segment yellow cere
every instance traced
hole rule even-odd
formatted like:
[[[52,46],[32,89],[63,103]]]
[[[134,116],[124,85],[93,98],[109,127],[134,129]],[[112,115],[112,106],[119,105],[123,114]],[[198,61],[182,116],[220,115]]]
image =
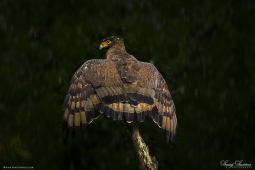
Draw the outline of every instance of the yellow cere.
[[[101,45],[104,47],[106,47],[112,42],[108,40],[104,42],[103,41]]]

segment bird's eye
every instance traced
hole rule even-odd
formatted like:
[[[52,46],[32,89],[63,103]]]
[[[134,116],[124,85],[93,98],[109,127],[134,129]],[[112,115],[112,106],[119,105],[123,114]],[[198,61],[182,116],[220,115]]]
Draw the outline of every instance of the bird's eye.
[[[109,40],[107,40],[106,43],[109,44],[112,42]]]

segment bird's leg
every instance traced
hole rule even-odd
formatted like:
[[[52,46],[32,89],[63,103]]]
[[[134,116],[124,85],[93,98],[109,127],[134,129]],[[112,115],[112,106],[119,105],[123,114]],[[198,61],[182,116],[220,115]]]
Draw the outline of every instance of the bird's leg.
[[[135,150],[139,160],[140,168],[142,170],[154,170],[158,169],[158,163],[155,157],[151,157],[149,154],[149,149],[146,145],[141,136],[139,132],[139,123],[137,118],[135,115],[134,120],[132,123],[127,123],[124,117],[124,123],[129,134],[131,138],[134,145]]]

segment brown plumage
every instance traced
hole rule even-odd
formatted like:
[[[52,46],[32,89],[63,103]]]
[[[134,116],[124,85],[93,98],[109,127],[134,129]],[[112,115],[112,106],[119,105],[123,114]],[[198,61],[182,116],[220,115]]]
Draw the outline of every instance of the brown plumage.
[[[175,141],[177,133],[177,118],[175,112],[175,107],[167,86],[165,81],[153,64],[139,61],[133,56],[126,52],[123,40],[113,36],[103,39],[99,49],[108,48],[106,55],[106,59],[100,60],[90,60],[86,62],[76,71],[71,80],[71,84],[63,104],[64,113],[63,124],[63,131],[74,134],[81,129],[85,130],[86,125],[90,123],[102,113],[106,113],[108,117],[111,117],[115,120],[124,120],[130,123],[134,120],[135,114],[137,114],[137,118],[140,122],[144,121],[146,116],[150,116],[158,126],[163,129],[166,134],[166,141]]]

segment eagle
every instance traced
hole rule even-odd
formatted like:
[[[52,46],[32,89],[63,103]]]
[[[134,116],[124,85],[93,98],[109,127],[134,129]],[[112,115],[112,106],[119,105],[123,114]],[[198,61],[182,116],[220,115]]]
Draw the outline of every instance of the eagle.
[[[105,113],[107,117],[111,117],[115,120],[122,120],[131,123],[137,118],[139,122],[143,122],[148,115],[163,131],[166,137],[166,141],[175,142],[177,135],[177,130],[178,126],[175,106],[171,96],[166,82],[162,76],[153,64],[139,61],[132,55],[126,52],[123,39],[113,36],[111,36],[104,39],[98,48],[100,49],[107,48],[106,59],[92,59],[85,62],[74,74],[71,80],[69,89],[63,103],[63,108],[64,112],[62,130],[69,134],[75,135],[80,131],[85,131],[87,125],[91,123],[94,119],[98,118],[100,114]]]

